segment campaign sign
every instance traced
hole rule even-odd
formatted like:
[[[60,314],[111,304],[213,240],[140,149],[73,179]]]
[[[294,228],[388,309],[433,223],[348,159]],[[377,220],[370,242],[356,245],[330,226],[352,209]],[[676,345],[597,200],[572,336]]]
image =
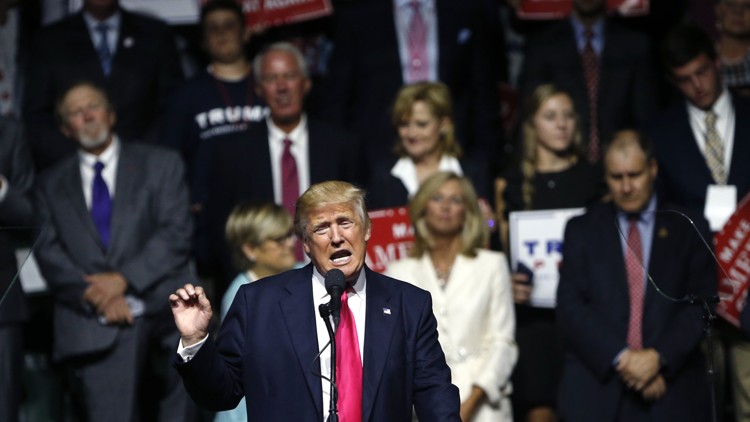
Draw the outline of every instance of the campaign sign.
[[[717,314],[736,326],[740,326],[739,315],[745,305],[748,292],[748,282],[750,278],[750,193],[743,198],[732,216],[714,238],[714,249],[719,262],[718,277],[719,282],[718,293],[721,300],[716,309]]]
[[[277,26],[289,23],[314,19],[331,14],[333,10],[330,0],[242,0],[241,2],[247,24],[251,27],[260,26]]]
[[[540,20],[561,19],[568,16],[572,10],[572,0],[522,0],[517,12],[518,17],[522,19],[535,20]],[[634,16],[648,14],[649,10],[649,0],[607,0],[607,10],[614,11],[623,16]]]
[[[570,218],[584,213],[584,208],[510,212],[509,216],[510,252],[513,272],[530,272],[532,289],[530,300],[531,306],[546,308],[554,308],[556,304],[556,293],[559,280],[559,267],[562,257],[562,251],[565,226]]]
[[[367,266],[376,272],[383,272],[389,263],[407,257],[408,253],[414,242],[414,231],[408,213],[408,207],[397,207],[370,211],[369,215],[372,222],[371,237],[367,244],[366,259]]]

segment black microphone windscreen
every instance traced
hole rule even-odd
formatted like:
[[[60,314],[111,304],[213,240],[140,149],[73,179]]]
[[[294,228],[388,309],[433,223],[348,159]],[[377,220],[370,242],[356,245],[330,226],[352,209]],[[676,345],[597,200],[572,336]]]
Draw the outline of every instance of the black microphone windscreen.
[[[345,277],[342,271],[338,269],[331,269],[325,276],[325,286],[326,290],[330,295],[333,289],[338,289],[339,294],[345,290],[346,286],[346,282]]]

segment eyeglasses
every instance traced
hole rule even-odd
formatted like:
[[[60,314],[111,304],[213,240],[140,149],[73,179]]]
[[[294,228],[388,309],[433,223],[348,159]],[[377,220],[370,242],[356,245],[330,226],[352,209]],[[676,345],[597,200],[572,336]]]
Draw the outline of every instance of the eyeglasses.
[[[67,117],[82,118],[85,114],[92,113],[100,111],[104,108],[104,104],[100,102],[95,102],[79,108],[75,110],[67,112],[66,115]]]
[[[293,240],[295,239],[295,235],[293,230],[290,230],[290,231],[280,236],[272,238],[267,239],[281,245],[291,239]]]

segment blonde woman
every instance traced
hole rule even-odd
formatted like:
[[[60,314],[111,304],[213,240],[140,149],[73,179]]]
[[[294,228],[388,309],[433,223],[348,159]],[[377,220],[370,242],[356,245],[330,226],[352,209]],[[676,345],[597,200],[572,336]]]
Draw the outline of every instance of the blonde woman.
[[[398,157],[393,161],[375,164],[370,176],[370,187],[368,191],[368,208],[372,209],[405,205],[428,177],[440,171],[449,171],[470,177],[480,194],[486,197],[488,182],[487,162],[479,163],[462,158],[462,150],[455,137],[450,93],[446,85],[438,82],[420,82],[402,87],[398,92],[392,111],[392,119],[398,135],[393,153]]]
[[[510,377],[518,354],[514,341],[514,327],[515,323],[509,275],[506,259],[502,253],[482,249],[488,238],[487,226],[479,208],[477,195],[468,179],[451,172],[439,172],[426,179],[410,203],[410,217],[414,225],[416,242],[409,258],[389,264],[387,275],[409,282],[430,292],[433,299],[433,310],[438,322],[439,339],[451,370],[453,383],[459,387],[461,402],[461,416],[463,421],[512,421],[512,413],[508,396],[511,390]]]
[[[242,270],[230,285],[222,299],[221,308],[221,315],[223,319],[232,303],[237,292],[241,286],[269,276],[283,272],[293,268],[295,264],[293,220],[284,208],[271,202],[257,205],[241,204],[234,208],[226,223],[226,236],[232,250],[233,257],[238,267]],[[244,398],[234,410],[218,412],[213,422],[247,422],[246,406]]]
[[[569,94],[550,84],[538,86],[527,100],[522,129],[523,133],[522,155],[519,161],[502,177],[496,180],[496,203],[500,224],[501,241],[507,252],[507,213],[512,211],[583,207],[599,199],[606,189],[600,169],[591,165],[583,158],[581,134],[572,100]],[[532,288],[526,275],[514,272],[512,280],[514,300],[516,304],[517,325],[516,336],[519,348],[519,360],[513,378],[514,388],[513,403],[516,413],[522,415],[522,420],[533,422],[555,421],[555,399],[558,380],[562,365],[562,352],[560,348],[553,309],[531,308],[528,304]]]

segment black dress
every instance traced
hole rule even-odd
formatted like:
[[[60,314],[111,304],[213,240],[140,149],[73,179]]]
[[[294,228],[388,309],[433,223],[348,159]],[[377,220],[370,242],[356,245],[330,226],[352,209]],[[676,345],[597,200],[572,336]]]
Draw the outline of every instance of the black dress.
[[[540,308],[517,304],[515,308],[517,325],[516,338],[519,350],[519,356],[512,378],[514,391],[512,397],[515,420],[525,420],[525,413],[531,408],[539,406],[548,406],[555,407],[557,389],[563,362],[562,342],[557,328],[554,309]],[[531,210],[555,209],[584,207],[600,199],[606,191],[601,169],[584,161],[580,161],[569,168],[559,172],[537,173],[534,178]],[[514,168],[504,175],[508,183],[504,197],[506,204],[506,212],[525,210],[522,192],[523,177],[520,168]]]

